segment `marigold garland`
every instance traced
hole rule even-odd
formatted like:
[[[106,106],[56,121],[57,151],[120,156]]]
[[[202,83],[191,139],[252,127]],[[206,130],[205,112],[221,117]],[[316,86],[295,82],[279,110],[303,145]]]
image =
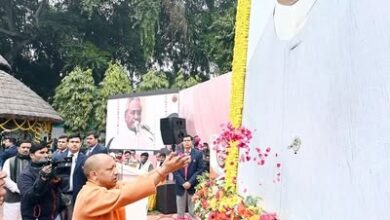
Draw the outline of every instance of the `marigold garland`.
[[[231,169],[226,169],[226,162],[225,164],[225,176],[221,175],[216,177],[212,177],[206,172],[202,175],[198,177],[198,183],[195,194],[192,198],[195,204],[195,212],[200,219],[211,220],[276,220],[276,214],[264,212],[260,203],[261,198],[257,196],[246,195],[246,188],[243,194],[239,194],[226,186],[225,181],[227,175],[234,176]],[[218,158],[226,160],[228,151],[230,151],[230,148],[239,149],[240,157],[240,163],[256,163],[259,167],[263,167],[267,160],[274,154],[276,159],[277,154],[272,152],[271,147],[267,146],[265,148],[255,147],[256,153],[251,153],[251,149],[250,142],[253,136],[252,131],[244,127],[235,127],[230,123],[222,125],[222,130],[213,143],[213,150],[219,155]],[[273,182],[280,181],[280,173],[278,169]],[[280,170],[281,164],[277,162],[276,167]]]
[[[42,133],[49,134],[52,128],[52,126],[51,122],[47,121],[41,121],[31,120],[33,121],[25,120],[19,120],[8,118],[10,119],[4,119],[4,121],[0,121],[0,127],[2,130],[6,130],[12,132],[19,130],[23,131],[27,131],[33,133],[35,142],[38,142],[42,140]]]
[[[248,38],[250,15],[251,0],[238,0],[238,3],[236,17],[236,24],[235,43],[233,56],[232,73],[232,87],[230,105],[230,119],[233,126],[237,127],[241,126],[245,84],[245,79],[247,59]],[[236,178],[238,170],[239,150],[236,144],[232,143],[232,147],[230,147],[226,161],[226,177],[225,188],[232,192],[236,191]]]

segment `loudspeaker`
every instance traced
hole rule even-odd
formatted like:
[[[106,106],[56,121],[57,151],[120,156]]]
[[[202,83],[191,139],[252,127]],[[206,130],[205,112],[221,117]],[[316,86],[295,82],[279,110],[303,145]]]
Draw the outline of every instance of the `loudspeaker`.
[[[173,184],[164,184],[157,187],[156,204],[156,209],[160,212],[164,214],[172,214],[177,212],[176,201],[175,186],[174,182]]]
[[[163,143],[166,145],[170,145],[177,144],[181,143],[183,138],[186,134],[186,123],[185,119],[176,117],[169,117],[167,118],[161,118],[160,121],[160,129],[162,137]]]

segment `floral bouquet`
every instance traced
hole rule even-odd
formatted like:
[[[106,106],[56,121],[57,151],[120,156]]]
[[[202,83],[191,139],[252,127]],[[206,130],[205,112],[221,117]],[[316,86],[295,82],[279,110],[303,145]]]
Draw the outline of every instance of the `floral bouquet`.
[[[243,196],[226,190],[223,179],[216,179],[210,178],[208,173],[205,173],[197,179],[200,181],[196,188],[196,192],[193,197],[195,204],[195,208],[194,210],[196,214],[200,219],[209,220],[276,220],[276,214],[265,213],[259,203],[262,198],[249,196],[244,198]]]
[[[195,204],[195,213],[203,220],[208,220],[212,219],[221,220],[276,220],[276,214],[264,212],[260,204],[261,197],[243,196],[238,194],[231,185],[236,183],[236,172],[233,165],[228,163],[225,167],[225,171],[227,176],[234,180],[227,183],[227,178],[221,179],[215,178],[211,178],[207,172],[198,178],[199,183],[196,188],[196,192],[193,197]],[[252,132],[244,127],[234,128],[231,124],[227,124],[218,138],[214,142],[214,149],[218,152],[225,152],[225,160],[233,155],[228,154],[234,147],[240,153],[237,149],[241,149],[241,156],[237,156],[237,160],[244,162],[254,162],[262,167],[271,154],[271,148],[267,147],[263,150],[256,146],[256,156],[251,157],[249,143],[252,137]],[[278,171],[277,176],[278,181],[280,181],[280,174]],[[280,168],[280,163],[277,163],[275,167]],[[274,154],[276,158],[278,154]],[[238,161],[233,162],[237,163]]]

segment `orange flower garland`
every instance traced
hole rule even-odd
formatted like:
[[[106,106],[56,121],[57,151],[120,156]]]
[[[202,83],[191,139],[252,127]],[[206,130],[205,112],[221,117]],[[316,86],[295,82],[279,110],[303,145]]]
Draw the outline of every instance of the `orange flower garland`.
[[[238,0],[236,19],[236,25],[235,42],[233,58],[232,72],[232,87],[230,105],[230,118],[231,122],[234,127],[240,127],[242,122],[242,114],[244,97],[245,79],[247,59],[248,39],[250,12],[251,0]],[[232,145],[229,149],[225,164],[226,167],[225,188],[233,192],[236,192],[236,179],[238,170],[239,150],[236,143],[231,143]]]

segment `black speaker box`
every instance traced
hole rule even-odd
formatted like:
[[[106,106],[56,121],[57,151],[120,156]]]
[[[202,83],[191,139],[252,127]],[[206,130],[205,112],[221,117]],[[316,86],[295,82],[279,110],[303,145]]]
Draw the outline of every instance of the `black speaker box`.
[[[163,143],[166,145],[170,145],[177,144],[181,143],[183,138],[186,134],[186,123],[185,119],[176,117],[169,117],[167,118],[161,118],[160,121],[160,129],[162,137]]]
[[[164,214],[172,214],[177,212],[176,205],[175,183],[171,184],[164,184],[157,187],[157,194],[156,198],[157,200],[156,205],[156,209],[160,212]]]

